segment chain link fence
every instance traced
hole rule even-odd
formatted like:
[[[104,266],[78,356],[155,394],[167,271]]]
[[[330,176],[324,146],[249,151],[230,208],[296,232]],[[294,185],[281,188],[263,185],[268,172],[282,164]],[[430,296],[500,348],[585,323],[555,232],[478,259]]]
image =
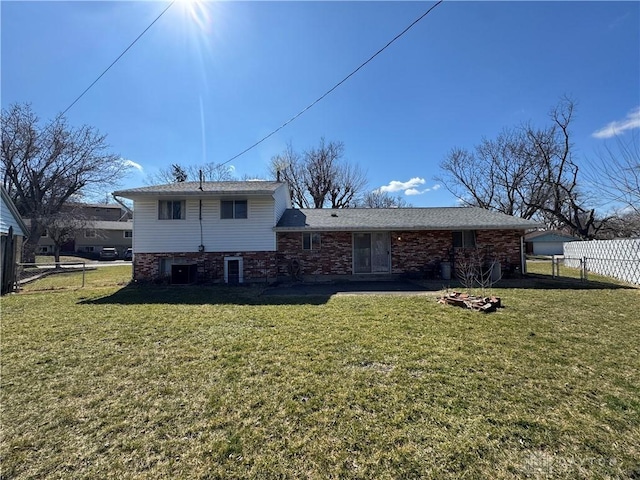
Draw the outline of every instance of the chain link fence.
[[[621,280],[636,285],[640,285],[640,239],[633,239],[600,240],[568,242],[564,244],[564,266],[578,268],[585,274],[591,272]]]
[[[16,289],[20,291],[53,290],[68,288],[81,288],[85,286],[85,276],[88,268],[84,261],[77,262],[43,263],[18,263],[16,275]]]

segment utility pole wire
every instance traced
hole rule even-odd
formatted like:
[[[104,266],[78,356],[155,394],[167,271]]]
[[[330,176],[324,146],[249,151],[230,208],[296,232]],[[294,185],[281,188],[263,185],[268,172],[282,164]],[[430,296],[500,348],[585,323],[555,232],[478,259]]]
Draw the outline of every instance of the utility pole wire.
[[[117,63],[138,41],[166,12],[177,0],[172,0],[171,2],[138,36],[96,79],[61,113],[57,118],[64,116],[88,91]]]
[[[433,5],[423,14],[415,20],[401,32],[349,74],[322,95],[306,107],[270,133],[259,140],[241,152],[219,165],[224,165],[238,158],[254,148],[281,130],[306,112],[322,100],[359,71],[381,53],[430,13],[434,9],[441,4],[444,0],[439,0]]]

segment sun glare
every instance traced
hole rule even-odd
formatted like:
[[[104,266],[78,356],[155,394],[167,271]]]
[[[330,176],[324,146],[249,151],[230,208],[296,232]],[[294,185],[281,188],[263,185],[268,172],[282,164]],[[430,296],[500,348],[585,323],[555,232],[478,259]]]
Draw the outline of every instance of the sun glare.
[[[207,0],[176,0],[182,7],[183,11],[189,19],[195,23],[200,31],[207,33],[211,25],[211,19],[209,10],[207,7]]]

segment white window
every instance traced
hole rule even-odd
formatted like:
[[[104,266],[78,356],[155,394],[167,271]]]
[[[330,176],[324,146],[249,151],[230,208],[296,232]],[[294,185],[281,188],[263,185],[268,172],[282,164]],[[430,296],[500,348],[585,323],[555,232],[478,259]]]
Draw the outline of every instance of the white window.
[[[133,236],[133,232],[131,230],[127,230],[123,232],[123,233],[124,238],[132,238]]]
[[[84,231],[84,237],[87,238],[96,238],[96,230],[90,229],[88,229]]]
[[[474,230],[467,230],[463,231],[453,231],[453,246],[456,248],[475,248],[476,244],[476,236]]]
[[[302,246],[303,250],[319,250],[321,243],[321,238],[320,233],[302,233],[302,241],[303,239]]]
[[[163,200],[159,201],[158,212],[158,219],[163,220],[168,220],[185,219],[185,203],[187,203],[183,200]]]
[[[221,219],[246,219],[248,211],[247,200],[222,200],[221,203]]]
[[[39,253],[43,253],[44,254],[49,252],[49,247],[47,246],[40,246],[39,249]]]

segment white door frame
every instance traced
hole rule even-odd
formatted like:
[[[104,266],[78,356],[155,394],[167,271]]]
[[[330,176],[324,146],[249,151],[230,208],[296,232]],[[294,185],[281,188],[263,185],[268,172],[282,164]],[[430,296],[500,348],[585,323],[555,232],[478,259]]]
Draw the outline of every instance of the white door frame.
[[[224,257],[224,282],[229,284],[228,273],[228,265],[229,261],[239,261],[239,283],[243,283],[243,257],[237,256],[231,256],[227,257]]]

